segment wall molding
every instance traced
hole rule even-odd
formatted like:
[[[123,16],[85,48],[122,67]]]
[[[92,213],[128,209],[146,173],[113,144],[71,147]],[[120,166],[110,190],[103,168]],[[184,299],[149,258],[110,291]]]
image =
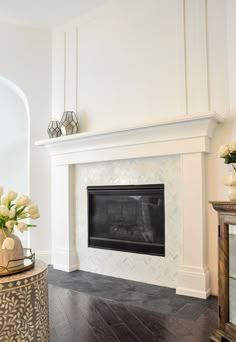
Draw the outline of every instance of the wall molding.
[[[177,27],[176,31],[177,53],[176,58],[178,73],[178,111],[179,115],[186,115],[211,111],[209,77],[208,44],[208,23],[207,0],[193,0],[189,1],[183,0],[176,0],[176,19]],[[78,51],[79,31],[80,21],[74,21],[69,24],[58,28],[53,31],[54,42],[53,66],[53,94],[53,115],[60,113],[65,110],[73,110],[78,113],[79,86],[80,87],[78,71],[79,60]]]
[[[186,99],[187,113],[195,114],[204,111],[210,111],[209,96],[209,76],[208,63],[207,18],[207,5],[206,0],[196,0],[186,1],[184,0],[184,33],[185,65],[186,93]]]
[[[177,31],[178,53],[177,57],[178,65],[179,87],[178,85],[179,97],[179,113],[182,113],[182,115],[187,115],[188,111],[188,106],[187,87],[187,83],[186,56],[186,34],[185,29],[186,31],[185,18],[185,0],[178,0],[177,13]]]

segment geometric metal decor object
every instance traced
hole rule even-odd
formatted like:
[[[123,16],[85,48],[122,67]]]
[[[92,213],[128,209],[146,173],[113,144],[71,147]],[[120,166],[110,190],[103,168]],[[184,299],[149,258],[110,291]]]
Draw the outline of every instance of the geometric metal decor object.
[[[79,125],[75,112],[71,111],[65,111],[61,119],[60,125],[61,131],[63,135],[69,135],[78,133],[79,129]]]
[[[60,122],[56,120],[57,121],[50,121],[47,132],[48,132],[49,137],[52,138],[60,137],[62,135],[60,127]]]

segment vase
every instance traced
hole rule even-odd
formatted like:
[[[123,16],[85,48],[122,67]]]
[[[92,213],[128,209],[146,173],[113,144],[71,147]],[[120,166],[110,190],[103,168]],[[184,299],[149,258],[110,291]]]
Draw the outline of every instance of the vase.
[[[60,126],[60,122],[56,120],[53,120],[49,122],[48,129],[47,131],[50,138],[53,138],[60,137],[62,133],[61,132]]]
[[[236,171],[232,170],[234,171],[232,171],[225,175],[224,180],[224,186],[225,184],[228,188],[228,197],[230,201],[236,201]]]
[[[61,131],[63,135],[69,135],[78,133],[79,129],[79,124],[77,118],[76,113],[72,111],[65,111],[61,119],[60,124]]]
[[[0,229],[0,269],[2,267],[1,266],[6,267],[9,265],[11,267],[15,267],[20,266],[23,264],[23,260],[15,261],[10,263],[8,262],[12,260],[23,259],[24,255],[22,244],[20,239],[14,234],[9,232],[7,228],[4,228],[5,234],[4,236],[4,234],[3,229]],[[14,249],[10,250],[6,249],[2,249],[2,245],[4,240],[5,239],[5,235],[8,237],[14,239],[15,243]]]

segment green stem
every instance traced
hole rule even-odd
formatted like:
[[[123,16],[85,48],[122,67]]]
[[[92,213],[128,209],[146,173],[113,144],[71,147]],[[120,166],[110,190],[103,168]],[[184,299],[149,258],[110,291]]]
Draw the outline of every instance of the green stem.
[[[25,220],[31,217],[29,216],[22,218],[15,218],[16,221]]]
[[[21,207],[20,209],[16,210],[16,216],[18,216],[25,210],[26,206]]]

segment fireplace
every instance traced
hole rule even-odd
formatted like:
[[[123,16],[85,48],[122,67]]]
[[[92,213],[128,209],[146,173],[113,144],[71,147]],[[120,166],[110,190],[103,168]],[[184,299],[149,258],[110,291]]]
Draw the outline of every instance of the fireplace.
[[[100,132],[86,132],[70,136],[36,142],[36,145],[46,147],[51,158],[52,176],[52,251],[48,251],[48,262],[52,258],[52,262],[55,268],[64,271],[73,271],[79,269],[91,272],[164,286],[175,287],[176,293],[205,299],[211,292],[207,255],[205,208],[206,191],[205,184],[205,157],[210,151],[211,142],[217,123],[223,122],[222,118],[214,113],[199,113],[195,115],[188,115],[165,122],[119,130]],[[134,253],[125,253],[96,248],[88,248],[87,197],[87,186],[100,184],[104,182],[111,184],[123,183],[125,179],[130,184],[143,182],[152,184],[165,183],[165,257]],[[58,197],[58,188],[62,194]],[[45,259],[45,250],[41,255]]]
[[[87,186],[88,198],[88,247],[108,249],[154,255],[165,256],[165,219],[164,196],[164,184],[156,185],[136,185],[114,186]]]

